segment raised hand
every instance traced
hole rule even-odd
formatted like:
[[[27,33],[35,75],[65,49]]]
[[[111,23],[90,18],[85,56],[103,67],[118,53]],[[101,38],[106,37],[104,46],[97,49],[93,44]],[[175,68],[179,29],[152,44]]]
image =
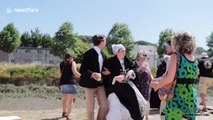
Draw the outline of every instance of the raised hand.
[[[131,79],[132,77],[134,80],[135,74],[133,70],[129,70],[126,75],[125,78],[127,80]]]

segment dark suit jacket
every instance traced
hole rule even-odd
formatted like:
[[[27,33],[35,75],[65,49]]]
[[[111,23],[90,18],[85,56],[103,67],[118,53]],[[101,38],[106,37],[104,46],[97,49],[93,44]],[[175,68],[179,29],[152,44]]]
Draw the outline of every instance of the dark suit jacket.
[[[99,74],[99,70],[98,53],[94,50],[96,49],[92,48],[91,49],[84,53],[83,55],[83,59],[81,63],[80,71],[81,75],[80,82],[79,81],[80,86],[88,88],[97,88],[99,86],[103,85],[103,82],[101,83],[96,80],[92,78],[91,77],[91,76],[93,72],[98,72]],[[103,59],[104,60],[103,67],[104,65],[106,60],[106,56],[102,53]]]

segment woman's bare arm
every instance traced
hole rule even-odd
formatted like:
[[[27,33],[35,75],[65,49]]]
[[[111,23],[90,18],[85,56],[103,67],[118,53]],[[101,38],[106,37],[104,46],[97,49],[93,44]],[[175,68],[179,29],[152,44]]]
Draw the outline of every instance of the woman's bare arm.
[[[178,60],[177,62],[177,55],[176,54],[172,54],[171,57],[171,63],[170,61],[168,72],[163,79],[159,82],[154,82],[152,83],[152,87],[156,90],[162,87],[163,87],[168,84],[172,82],[173,81],[176,74],[177,64]]]
[[[74,75],[79,78],[81,75],[77,70],[76,68],[77,68],[76,64],[73,60],[72,65],[72,70]]]

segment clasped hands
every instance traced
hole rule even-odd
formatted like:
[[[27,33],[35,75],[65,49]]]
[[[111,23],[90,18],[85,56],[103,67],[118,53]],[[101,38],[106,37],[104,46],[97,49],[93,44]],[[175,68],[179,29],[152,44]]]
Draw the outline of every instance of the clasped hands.
[[[152,79],[151,83],[151,87],[154,88],[155,92],[156,91],[160,88],[159,82],[166,76],[164,75],[161,77],[157,77],[159,78]]]
[[[151,84],[151,86],[156,92],[159,88],[159,83],[157,79],[152,79]]]

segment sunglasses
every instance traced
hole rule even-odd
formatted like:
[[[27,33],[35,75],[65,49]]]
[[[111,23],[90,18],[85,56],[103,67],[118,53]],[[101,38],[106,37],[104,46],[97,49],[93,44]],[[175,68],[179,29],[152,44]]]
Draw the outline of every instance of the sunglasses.
[[[147,57],[147,55],[143,54],[144,57]]]

